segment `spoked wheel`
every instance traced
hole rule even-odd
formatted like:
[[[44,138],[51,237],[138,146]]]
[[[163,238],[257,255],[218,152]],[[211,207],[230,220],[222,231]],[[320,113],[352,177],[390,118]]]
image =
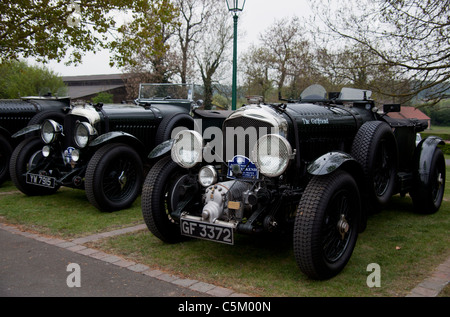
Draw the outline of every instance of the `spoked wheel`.
[[[140,193],[143,180],[143,164],[141,159],[137,153],[133,149],[126,145],[122,144],[108,144],[99,149],[91,159],[86,170],[85,185],[86,194],[91,204],[102,211],[116,211],[130,207]]]
[[[389,189],[394,175],[394,165],[393,158],[390,151],[388,149],[389,146],[387,140],[380,140],[379,146],[379,150],[375,154],[373,168],[373,177],[374,189],[376,197],[383,197]]]
[[[177,220],[171,217],[171,213],[184,201],[189,193],[189,184],[186,170],[184,170],[169,157],[165,157],[156,163],[150,171],[144,183],[142,195],[142,211],[145,223],[150,231],[157,237],[164,242],[169,243],[175,243],[180,242],[183,238],[180,232],[180,226]]]
[[[360,196],[357,185],[352,176],[346,172],[338,170],[332,174],[314,177],[308,185],[299,204],[294,226],[294,253],[298,265],[305,274],[314,279],[328,279],[339,273],[346,265],[350,258],[356,244],[361,208]]]

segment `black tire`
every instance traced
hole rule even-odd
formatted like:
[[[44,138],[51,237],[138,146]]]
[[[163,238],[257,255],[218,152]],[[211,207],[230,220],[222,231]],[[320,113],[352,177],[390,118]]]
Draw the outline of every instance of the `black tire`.
[[[446,178],[446,169],[445,158],[440,148],[435,148],[429,169],[428,180],[426,183],[421,180],[416,175],[414,182],[414,188],[410,194],[412,198],[415,211],[419,213],[428,214],[436,213],[439,209],[443,200]]]
[[[183,240],[180,231],[180,225],[169,215],[172,210],[173,201],[172,193],[174,188],[186,174],[186,171],[182,169],[179,165],[172,161],[171,157],[165,157],[155,164],[147,176],[143,186],[142,199],[142,211],[144,220],[149,230],[158,238],[164,242],[169,243],[176,243]]]
[[[143,164],[141,158],[134,149],[124,144],[107,144],[97,150],[90,160],[88,164],[85,176],[85,187],[86,195],[90,203],[98,209],[102,211],[111,212],[125,209],[131,206],[141,192],[143,179]]]
[[[8,141],[4,136],[0,135],[0,185],[4,183],[5,181],[9,179],[9,166],[10,160],[12,153],[12,149],[11,145]]]
[[[25,174],[30,170],[30,164],[35,164],[44,158],[40,154],[40,153],[44,145],[39,137],[32,137],[24,140],[16,147],[11,156],[10,165],[10,175],[14,184],[20,191],[29,196],[44,195],[50,195],[55,193],[59,189],[59,185],[54,188],[50,188],[29,184],[27,183]]]
[[[184,127],[191,131],[194,127],[194,122],[193,118],[189,115],[185,113],[177,113],[173,115],[165,118],[161,122],[158,128],[155,138],[155,144],[158,145],[165,141],[171,139],[172,135],[171,135],[173,130],[178,127]]]
[[[369,206],[371,206],[374,211],[378,211],[381,207],[387,203],[393,194],[395,189],[395,180],[396,176],[398,155],[395,137],[390,127],[387,123],[380,121],[371,121],[363,124],[357,133],[353,142],[351,155],[362,165],[365,181],[367,188]]]
[[[294,226],[293,241],[295,258],[300,269],[310,278],[321,280],[331,278],[343,270],[350,258],[356,244],[361,207],[360,195],[357,184],[351,175],[346,172],[339,170],[334,173],[322,176],[315,176],[307,186],[299,204]]]

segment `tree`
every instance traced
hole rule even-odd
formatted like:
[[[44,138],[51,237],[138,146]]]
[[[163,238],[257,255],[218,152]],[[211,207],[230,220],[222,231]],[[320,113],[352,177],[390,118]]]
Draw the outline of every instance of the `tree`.
[[[302,47],[307,45],[307,41],[304,40],[302,28],[298,17],[293,17],[290,21],[280,20],[276,21],[267,31],[260,35],[260,40],[261,44],[267,52],[269,61],[273,70],[275,70],[274,76],[279,94],[281,94],[284,86],[289,75],[293,73],[292,68],[295,64],[292,60],[299,55],[296,55]]]
[[[108,103],[113,103],[113,99],[114,95],[110,93],[105,92],[101,92],[96,95],[96,96],[92,98],[92,103],[96,104],[99,103],[107,104]]]
[[[317,52],[316,62],[320,73],[326,77],[329,84],[329,90],[338,91],[344,86],[371,90],[376,93],[376,100],[383,102],[391,102],[395,103],[402,102],[407,102],[406,98],[393,97],[397,94],[409,92],[410,83],[399,75],[400,72],[398,67],[392,66],[387,67],[379,57],[360,44],[352,45],[332,51],[326,48],[320,48]]]
[[[111,64],[116,65],[123,68],[125,73],[133,74],[133,76],[127,76],[126,80],[127,84],[127,94],[134,99],[137,95],[139,84],[143,82],[149,82],[166,83],[170,81],[176,73],[177,67],[179,61],[172,49],[171,40],[176,33],[176,29],[178,25],[178,9],[168,0],[154,0],[150,1],[141,1],[139,6],[132,13],[132,21],[123,25],[118,30],[119,36],[108,45],[113,53]]]
[[[242,57],[242,61],[244,76],[246,80],[247,92],[250,95],[258,95],[262,96],[266,101],[269,93],[273,87],[272,80],[270,76],[271,66],[270,60],[267,58],[269,55],[267,51],[264,47],[257,47],[253,44],[248,50]]]
[[[66,53],[69,48],[73,49],[69,62],[80,62],[85,51],[95,51],[105,46],[105,38],[111,28],[115,26],[115,19],[108,13],[118,9],[126,9],[137,5],[136,1],[126,0],[102,0],[77,2],[73,0],[45,0],[23,1],[1,0],[0,5],[1,18],[0,23],[0,58],[4,61],[20,58],[35,57],[38,61],[61,60],[66,57]]]
[[[229,17],[228,12],[224,6],[215,7],[215,12],[207,25],[205,25],[201,45],[197,46],[195,52],[195,59],[200,72],[204,88],[204,100],[205,108],[207,109],[212,105],[214,82],[217,82],[222,73],[221,72],[224,63],[228,60],[227,51],[229,45],[232,41],[233,37],[233,29],[231,25],[231,19]]]
[[[53,72],[45,67],[29,66],[25,61],[11,61],[0,64],[0,98],[5,99],[13,99],[28,96],[41,96],[50,94],[54,96],[66,96],[67,92],[67,88],[61,78]]]
[[[316,14],[331,33],[326,33],[323,28],[319,32],[327,36],[336,35],[341,39],[345,39],[354,44],[357,43],[379,58],[381,66],[395,68],[402,77],[409,80],[411,86],[408,92],[390,93],[391,96],[412,98],[421,92],[427,92],[425,99],[431,99],[436,102],[443,98],[448,97],[448,92],[450,88],[450,44],[448,40],[450,36],[450,21],[449,17],[450,5],[450,0],[436,1],[408,0],[364,0],[340,2],[330,0],[320,2],[310,1]]]
[[[179,18],[180,22],[177,26],[177,30],[178,44],[180,48],[180,62],[178,66],[178,70],[182,83],[187,83],[188,74],[192,72],[193,65],[189,62],[193,59],[193,54],[196,44],[200,42],[204,33],[204,27],[215,11],[214,9],[217,5],[216,0],[175,0],[175,3],[179,10]]]
[[[317,82],[317,72],[314,67],[313,56],[310,45],[309,40],[306,39],[304,30],[298,17],[294,17],[289,21],[281,20],[275,21],[273,25],[260,34],[260,42],[259,46],[252,46],[244,56],[244,72],[247,84],[247,89],[250,94],[257,92],[267,100],[274,86],[277,90],[275,95],[271,96],[272,101],[276,101],[280,95],[284,97],[295,99],[299,98],[301,88]]]

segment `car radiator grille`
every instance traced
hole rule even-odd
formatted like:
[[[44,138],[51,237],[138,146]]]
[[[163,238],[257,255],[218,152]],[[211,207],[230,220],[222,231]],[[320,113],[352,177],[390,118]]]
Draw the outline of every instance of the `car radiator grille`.
[[[89,122],[87,121],[89,120],[82,116],[72,115],[68,115],[65,117],[63,129],[64,139],[63,144],[64,148],[72,147],[77,148],[79,147],[76,144],[74,139],[76,126],[78,122]]]
[[[223,145],[223,155],[225,162],[230,160],[237,155],[243,155],[249,158],[255,144],[260,137],[266,134],[270,134],[273,127],[272,125],[266,122],[251,118],[242,117],[226,120],[223,125],[223,136],[224,140]]]

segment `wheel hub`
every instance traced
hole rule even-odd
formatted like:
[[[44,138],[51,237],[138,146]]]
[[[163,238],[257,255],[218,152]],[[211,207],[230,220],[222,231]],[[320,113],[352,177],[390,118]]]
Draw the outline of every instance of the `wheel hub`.
[[[438,176],[437,180],[439,185],[439,188],[443,183],[444,181],[443,180],[442,173],[439,173]]]
[[[121,187],[121,189],[123,189],[127,182],[127,178],[124,171],[123,170],[118,178],[119,183]]]
[[[341,234],[341,239],[344,240],[345,238],[346,233],[349,231],[350,227],[350,226],[347,221],[344,214],[341,214],[341,217],[337,224],[337,229],[338,229],[340,236]]]

